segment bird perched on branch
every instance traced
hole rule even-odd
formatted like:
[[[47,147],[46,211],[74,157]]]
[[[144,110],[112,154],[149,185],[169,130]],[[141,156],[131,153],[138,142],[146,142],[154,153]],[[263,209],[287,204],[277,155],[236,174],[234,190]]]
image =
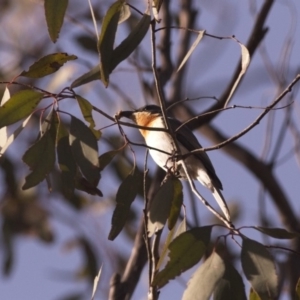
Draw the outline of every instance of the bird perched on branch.
[[[160,131],[155,130],[139,129],[144,138],[149,150],[150,154],[157,165],[158,165],[165,170],[175,169],[180,171],[180,177],[185,178],[187,177],[182,167],[181,168],[182,161],[178,155],[175,159],[175,156],[178,152],[171,135],[167,132],[161,109],[159,106],[153,105],[148,105],[134,111],[122,111],[119,113],[119,117],[125,117],[130,119],[138,125],[153,128],[163,128],[164,130]],[[202,147],[195,136],[189,128],[183,125],[177,132],[176,129],[182,125],[178,120],[168,117],[169,123],[176,137],[178,145],[180,149],[181,155],[185,156],[184,161],[190,176],[192,179],[196,179],[204,186],[210,190],[228,221],[230,221],[230,214],[224,198],[220,190],[222,190],[222,184],[217,176],[214,168],[206,152],[202,151],[186,156],[184,155],[191,151]]]

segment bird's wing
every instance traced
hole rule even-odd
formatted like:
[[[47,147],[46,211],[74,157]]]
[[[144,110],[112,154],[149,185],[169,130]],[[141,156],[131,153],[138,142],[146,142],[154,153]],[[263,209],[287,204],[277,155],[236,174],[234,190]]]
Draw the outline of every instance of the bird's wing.
[[[202,147],[193,133],[187,126],[183,126],[176,132],[176,136],[179,142],[189,151],[191,151],[196,149],[203,148]],[[216,187],[222,190],[222,184],[216,173],[214,168],[209,157],[205,151],[204,151],[193,154],[202,162],[202,163],[206,169],[208,174]],[[176,129],[182,124],[178,120],[170,118],[170,123],[175,133]]]

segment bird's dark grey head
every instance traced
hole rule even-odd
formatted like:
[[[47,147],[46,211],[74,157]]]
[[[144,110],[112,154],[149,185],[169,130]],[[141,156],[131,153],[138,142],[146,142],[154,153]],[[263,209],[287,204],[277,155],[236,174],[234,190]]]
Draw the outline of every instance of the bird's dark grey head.
[[[136,113],[143,112],[147,112],[151,114],[161,114],[161,108],[159,106],[155,105],[147,105],[133,111],[122,111],[119,113],[119,117],[125,117],[131,119],[132,119],[134,114]]]
[[[161,108],[159,106],[155,105],[147,105],[145,106],[144,106],[136,110],[135,112],[148,112],[157,114],[157,113],[161,114]]]

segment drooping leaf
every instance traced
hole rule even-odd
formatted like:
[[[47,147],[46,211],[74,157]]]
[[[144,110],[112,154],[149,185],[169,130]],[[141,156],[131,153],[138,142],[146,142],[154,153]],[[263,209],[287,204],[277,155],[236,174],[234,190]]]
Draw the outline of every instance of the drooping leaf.
[[[150,205],[148,216],[148,222],[147,226],[148,236],[150,237],[158,231],[163,228],[170,214],[170,211],[174,195],[174,189],[172,177],[168,177],[168,178],[159,189],[155,195]]]
[[[57,129],[57,147],[56,145],[58,161],[59,168],[61,172],[62,188],[62,193],[67,199],[71,199],[74,195],[75,184],[75,180],[77,169],[76,163],[73,157],[73,155],[69,141],[69,133],[62,123],[60,122]]]
[[[205,30],[203,30],[198,32],[198,35],[196,39],[192,45],[188,52],[183,59],[177,70],[178,73],[180,70],[184,65],[195,49],[202,39],[205,33]]]
[[[80,76],[80,77],[73,81],[73,82],[71,85],[72,88],[78,87],[82,85],[98,79],[100,79],[100,68],[99,64],[86,73]]]
[[[47,175],[51,172],[54,166],[55,160],[55,151],[56,129],[52,122],[52,124],[48,129],[35,144],[30,147],[25,153],[23,157],[23,161],[29,166],[32,172],[25,177],[25,183],[22,188],[23,190],[28,189],[36,185],[45,179]]]
[[[68,0],[45,0],[44,3],[45,12],[46,20],[50,37],[53,42],[57,42],[56,41],[59,35],[61,28],[62,27],[65,14],[68,4]]]
[[[71,120],[69,140],[74,158],[77,164],[80,168],[82,173],[85,177],[93,186],[97,186],[100,179],[100,173],[98,155],[98,147],[97,140],[95,136],[91,130],[80,120],[73,116],[72,115]]]
[[[152,283],[153,286],[161,287],[168,283],[168,281],[178,276],[183,272],[192,267],[199,262],[205,252],[210,239],[211,226],[207,226],[205,227],[200,227],[194,228],[185,232],[181,234],[172,241],[169,246],[169,255],[170,259],[164,269],[156,274]]]
[[[279,228],[271,228],[256,226],[257,227],[252,227],[257,230],[274,238],[281,239],[291,239],[295,238],[300,237],[300,234],[296,232],[290,232],[285,229]]]
[[[45,56],[30,66],[28,71],[24,71],[19,75],[22,76],[32,78],[41,78],[48,75],[53,73],[60,69],[67,61],[74,60],[78,58],[74,55],[69,55],[66,53],[53,53],[55,54],[50,54]]]
[[[273,259],[271,255],[267,249],[260,243],[250,239],[243,237],[243,242],[241,256],[242,267],[246,277],[250,282],[253,288],[260,297],[263,300],[271,299],[276,297],[277,293],[278,281],[278,277],[276,273],[275,264]]]
[[[109,71],[111,72],[115,69],[117,65],[128,57],[138,46],[144,38],[148,31],[150,24],[151,18],[149,14],[145,13],[142,18],[126,38],[113,50],[111,62]]]
[[[32,90],[22,90],[13,95],[5,104],[0,107],[0,128],[14,123],[28,116],[32,113],[43,97],[43,94]]]
[[[90,36],[90,35],[85,34],[81,34],[77,36],[76,37],[76,41],[79,45],[80,46],[86,50],[90,51],[91,53],[96,54],[98,55],[97,42],[95,38]],[[99,75],[100,73],[100,68],[99,70]]]
[[[250,55],[248,50],[244,45],[237,41],[240,46],[241,50],[241,70],[234,84],[226,101],[224,107],[226,107],[230,101],[237,87],[243,76],[247,70],[250,63]]]
[[[246,297],[244,284],[242,278],[235,268],[229,263],[225,261],[225,272],[222,278],[217,285],[214,291],[214,300],[225,300],[229,299],[234,300],[247,300],[247,297]]]
[[[123,5],[122,1],[117,1],[110,6],[108,10],[103,19],[98,45],[98,49],[100,56],[100,62],[101,60],[100,69],[101,79],[107,88],[108,85],[110,70],[111,61],[114,43],[120,14]]]
[[[168,220],[168,227],[170,231],[175,225],[180,214],[180,210],[183,202],[183,193],[182,189],[183,189],[181,181],[178,178],[174,177],[173,179],[172,177],[173,185],[173,200],[172,200],[170,212]]]
[[[117,192],[116,197],[116,207],[113,214],[112,219],[112,224],[110,232],[108,238],[110,240],[114,240],[122,230],[128,217],[130,211],[130,207],[132,203],[136,197],[142,178],[137,168],[134,168],[132,171],[125,179],[121,184]]]
[[[188,283],[187,288],[183,295],[183,300],[209,300],[212,294],[218,285],[223,276],[225,272],[225,264],[223,260],[217,252],[213,252],[208,259],[206,259],[204,263],[198,268],[192,276]]]

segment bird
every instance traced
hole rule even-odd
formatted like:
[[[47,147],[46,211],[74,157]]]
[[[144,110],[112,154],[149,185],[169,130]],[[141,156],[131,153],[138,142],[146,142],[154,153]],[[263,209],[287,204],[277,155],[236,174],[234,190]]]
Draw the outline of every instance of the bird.
[[[162,113],[161,107],[156,105],[146,105],[136,110],[130,111],[123,111],[119,112],[119,118],[125,117],[132,120],[136,125],[153,128],[161,128],[164,130],[149,130],[140,128],[139,130],[144,139],[146,144],[149,148],[150,155],[157,165],[166,171],[174,169],[179,171],[181,179],[186,179],[187,177],[183,168],[181,167],[182,163],[182,159],[177,159],[177,161],[173,159],[176,147],[171,136],[167,131]],[[220,180],[216,174],[216,172],[209,157],[205,151],[201,151],[185,157],[184,159],[187,170],[191,178],[198,181],[204,186],[210,190],[220,208],[228,221],[230,221],[230,215],[228,207],[224,198],[221,192],[223,188]],[[202,147],[193,133],[187,126],[183,126],[179,120],[168,116],[169,123],[176,137],[178,145],[182,156],[194,150]]]

